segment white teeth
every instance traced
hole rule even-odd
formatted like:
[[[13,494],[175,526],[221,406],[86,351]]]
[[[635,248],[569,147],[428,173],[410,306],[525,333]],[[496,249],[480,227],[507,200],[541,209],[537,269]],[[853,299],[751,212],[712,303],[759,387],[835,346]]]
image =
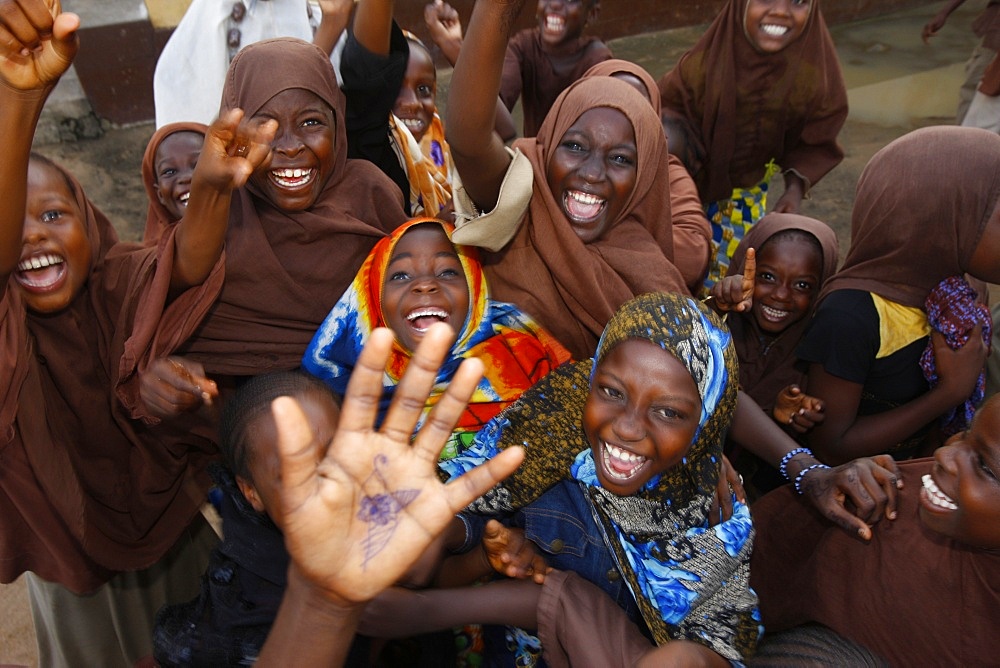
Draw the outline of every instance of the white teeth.
[[[603,203],[604,199],[590,194],[579,191],[570,191],[567,195],[577,201],[587,205],[591,205]]]
[[[422,310],[414,311],[407,316],[407,320],[412,322],[414,320],[421,317],[437,317],[445,320],[448,316],[448,313],[442,310],[436,309],[424,309]]]
[[[928,499],[935,505],[950,510],[957,510],[958,506],[949,496],[941,491],[936,484],[930,474],[926,474],[922,477],[923,487],[927,494]]]
[[[785,35],[789,31],[788,27],[770,24],[761,24],[761,30],[771,37],[780,37]]]
[[[287,169],[279,169],[271,170],[271,174],[274,181],[283,187],[300,187],[310,182],[315,174],[315,170],[311,169],[289,168]]]
[[[765,316],[770,320],[779,320],[785,317],[789,314],[789,311],[781,310],[762,305],[761,308]]]
[[[622,481],[630,479],[636,472],[647,460],[647,458],[627,451],[605,442],[603,450],[603,467],[606,473],[611,477]],[[618,461],[633,465],[628,471],[622,472],[616,469],[611,462],[612,457]]]
[[[403,119],[403,123],[407,128],[412,130],[422,128],[424,124],[422,120],[416,119]]]
[[[181,204],[186,206],[188,202],[190,195],[189,191],[181,194],[178,198],[178,200]]]
[[[25,259],[17,265],[17,271],[26,271],[39,269],[62,263],[63,259],[57,255],[49,254],[45,254]]]
[[[546,29],[554,31],[562,30],[562,29],[565,24],[564,18],[554,15],[550,15],[545,18]]]

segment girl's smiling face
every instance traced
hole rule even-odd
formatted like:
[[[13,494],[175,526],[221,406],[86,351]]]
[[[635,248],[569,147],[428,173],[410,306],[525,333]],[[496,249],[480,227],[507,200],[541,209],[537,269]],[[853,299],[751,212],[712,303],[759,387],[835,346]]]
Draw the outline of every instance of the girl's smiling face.
[[[635,132],[628,118],[618,110],[606,107],[595,107],[583,113],[565,133],[548,159],[547,182],[550,190],[570,224],[585,244],[599,240],[621,215],[635,187],[638,173],[638,161]]]
[[[204,135],[190,131],[183,131],[170,134],[157,147],[154,158],[154,173],[156,180],[154,188],[158,199],[175,221],[183,217],[190,193],[191,179],[204,142]]]
[[[429,128],[436,112],[436,70],[428,52],[419,45],[409,42],[409,58],[401,89],[391,112],[404,123],[418,143]]]
[[[536,16],[543,46],[551,49],[564,45],[581,36],[587,24],[596,17],[599,9],[598,0],[539,0],[536,9]]]
[[[591,446],[598,478],[602,487],[620,496],[629,496],[639,491],[654,477],[679,463],[690,448],[700,421],[702,402],[695,382],[683,364],[670,353],[648,340],[628,339],[614,347],[597,366],[584,410],[583,427]]]
[[[744,18],[744,31],[752,46],[761,53],[778,53],[800,37],[804,30],[812,7],[812,0],[747,0]]]
[[[66,308],[82,290],[89,277],[92,254],[84,219],[69,184],[59,170],[41,161],[33,159],[29,162],[25,217],[23,226],[21,258],[12,276],[22,294],[28,309],[37,313],[55,313]]]
[[[414,351],[428,328],[436,322],[444,322],[450,325],[457,335],[462,330],[469,312],[470,292],[464,269],[453,245],[439,224],[420,224],[406,231],[397,243],[386,269],[382,293],[382,311],[385,322],[392,329],[400,343],[408,350]]]
[[[790,236],[779,233],[764,243],[757,255],[757,270],[753,297],[752,314],[761,331],[775,336],[806,316],[809,312],[820,285],[822,268],[822,255],[820,247],[799,235]]]
[[[309,209],[317,200],[333,171],[335,163],[334,145],[335,119],[333,111],[325,101],[313,92],[298,88],[292,88],[278,93],[264,104],[253,116],[254,121],[260,123],[274,118],[278,124],[272,144],[272,159],[266,169],[257,169],[249,180],[274,206],[285,211],[300,211]]]
[[[935,463],[930,474],[924,476],[919,509],[921,519],[928,528],[967,544],[987,548],[1000,548],[1000,419],[1000,395],[995,395],[981,406],[967,431],[954,436],[935,452]]]

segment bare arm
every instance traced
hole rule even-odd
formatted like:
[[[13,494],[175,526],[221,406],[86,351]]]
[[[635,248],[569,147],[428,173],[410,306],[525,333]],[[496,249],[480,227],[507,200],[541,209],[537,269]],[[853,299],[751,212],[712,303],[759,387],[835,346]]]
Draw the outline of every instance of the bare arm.
[[[353,33],[359,44],[374,54],[381,56],[388,56],[390,52],[390,38],[394,5],[393,0],[360,0],[357,5],[353,27]]]
[[[929,43],[930,37],[937,33],[943,27],[951,13],[964,3],[965,0],[951,0],[922,28],[922,39],[925,43]]]
[[[175,241],[176,255],[171,276],[171,295],[175,296],[189,288],[201,284],[209,275],[221,256],[227,229],[232,192],[243,185],[255,169],[269,159],[270,147],[277,125],[276,121],[271,120],[259,126],[241,123],[243,112],[232,108],[215,120],[206,132],[205,142],[192,177],[189,205],[178,225]]]
[[[836,464],[857,457],[885,452],[969,397],[985,361],[986,348],[982,341],[981,330],[976,328],[965,346],[953,351],[947,346],[942,335],[933,332],[934,351],[940,379],[937,385],[922,395],[905,404],[881,413],[865,416],[857,416],[863,386],[827,373],[821,364],[811,363],[809,373],[809,393],[824,402],[826,419],[812,429],[809,436],[810,445],[820,457]]]
[[[455,163],[467,192],[481,210],[491,210],[495,207],[502,182],[511,160],[504,147],[504,142],[494,131],[501,76],[506,45],[513,24],[523,4],[523,0],[507,3],[502,0],[481,0],[475,4],[462,50],[454,71],[450,90],[446,124],[448,140]]]
[[[20,258],[26,199],[28,161],[37,121],[48,95],[71,63],[76,53],[79,18],[74,14],[62,13],[58,2],[39,0],[0,0],[0,129],[0,189],[0,271],[1,291],[6,289],[7,279]]]
[[[337,42],[346,28],[355,5],[354,0],[320,0],[321,20],[312,41],[327,54],[331,54]]]

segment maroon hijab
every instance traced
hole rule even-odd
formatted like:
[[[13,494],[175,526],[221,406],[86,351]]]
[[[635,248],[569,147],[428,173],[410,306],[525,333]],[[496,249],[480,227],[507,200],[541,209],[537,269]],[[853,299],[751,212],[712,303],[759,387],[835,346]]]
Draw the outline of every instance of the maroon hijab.
[[[202,123],[192,122],[178,122],[164,125],[155,131],[147,145],[143,158],[141,169],[142,178],[149,202],[145,229],[143,239],[143,245],[155,245],[166,229],[171,227],[177,222],[160,201],[156,191],[157,176],[155,164],[156,152],[163,141],[173,134],[181,132],[191,132],[205,136],[208,127]]]
[[[672,261],[673,253],[667,146],[661,126],[647,99],[626,83],[609,77],[592,77],[574,82],[556,101],[536,137],[515,142],[533,166],[533,190],[528,212],[513,240],[498,253],[483,253],[483,264],[496,299],[513,303],[544,325],[578,360],[591,357],[605,325],[621,304],[642,293],[657,291],[686,291],[682,277]],[[619,217],[601,239],[587,244],[582,242],[564,215],[548,185],[546,171],[548,160],[563,136],[584,112],[595,107],[608,107],[624,113],[635,131],[638,156],[636,185]]]
[[[945,278],[963,275],[990,219],[1000,214],[1000,136],[985,130],[952,126],[940,126],[915,130],[892,142],[873,156],[859,179],[852,216],[851,245],[841,270],[826,283],[820,297],[841,289],[857,289],[875,293],[897,303],[922,309],[929,293]]]
[[[371,163],[361,160],[348,160],[345,124],[345,99],[337,84],[329,58],[316,46],[292,37],[261,41],[245,47],[231,62],[223,92],[222,109],[241,107],[249,119],[276,94],[295,88],[313,92],[331,107],[334,117],[334,166],[318,200],[306,211],[285,211],[276,207],[250,184],[234,193],[226,244],[226,280],[220,298],[193,339],[185,347],[183,353],[203,363],[208,374],[248,375],[298,367],[307,345],[333,305],[345,291],[377,240],[405,221],[400,190]]]
[[[847,116],[847,95],[835,49],[817,0],[811,0],[812,8],[802,35],[782,51],[772,54],[758,53],[745,33],[744,20],[748,0],[729,0],[705,34],[658,83],[665,115],[680,121],[705,157],[705,162],[694,176],[705,204],[729,197],[735,187],[753,187],[763,178],[766,164],[773,158],[783,170],[795,170],[812,186],[844,158],[836,138]]]
[[[776,338],[762,342],[762,334],[752,313],[730,313],[727,322],[733,335],[739,361],[740,389],[747,393],[764,409],[770,410],[778,393],[791,383],[802,385],[806,374],[796,366],[795,349],[807,328],[817,302],[814,300],[812,309],[799,321],[791,325]],[[750,248],[760,249],[771,237],[788,230],[799,230],[810,235],[818,241],[822,250],[822,262],[819,288],[836,272],[838,259],[838,244],[836,235],[828,225],[818,220],[795,214],[771,213],[762,218],[745,236],[734,253],[727,275],[740,275],[744,270],[746,251]]]

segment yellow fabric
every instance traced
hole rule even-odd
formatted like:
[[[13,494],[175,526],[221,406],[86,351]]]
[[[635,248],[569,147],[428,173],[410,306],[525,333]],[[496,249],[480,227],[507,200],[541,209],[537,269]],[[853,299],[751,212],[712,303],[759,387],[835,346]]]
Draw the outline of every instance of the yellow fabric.
[[[390,113],[389,125],[396,149],[406,170],[410,186],[409,197],[413,216],[423,215],[436,216],[452,199],[452,191],[457,175],[445,137],[443,125],[439,116],[435,113],[430,126],[419,143],[400,120]]]
[[[881,359],[886,357],[919,339],[929,335],[930,329],[925,312],[919,308],[906,306],[893,302],[874,293],[870,293],[879,317],[880,347],[876,358]]]

